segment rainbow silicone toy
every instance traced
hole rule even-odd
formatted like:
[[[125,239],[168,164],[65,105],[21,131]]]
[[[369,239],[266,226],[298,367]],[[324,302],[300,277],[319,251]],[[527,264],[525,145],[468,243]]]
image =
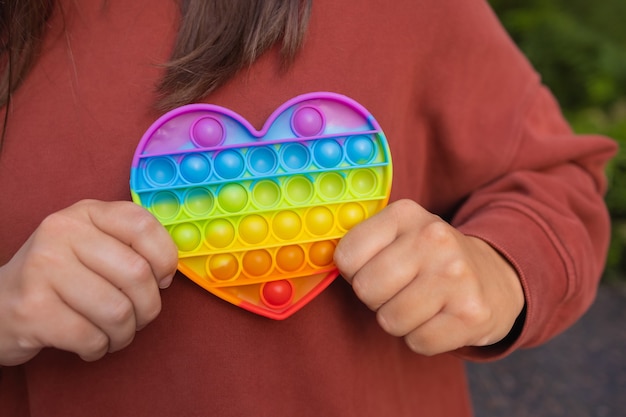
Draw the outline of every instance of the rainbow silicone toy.
[[[275,319],[284,319],[298,310],[327,287],[339,275],[332,258],[339,239],[354,225],[377,212],[387,204],[392,181],[392,164],[386,139],[379,125],[368,111],[350,98],[332,93],[320,92],[299,96],[285,103],[272,114],[261,131],[256,131],[243,117],[225,108],[208,104],[192,104],[175,109],[158,119],[142,137],[133,159],[130,182],[133,201],[145,207],[167,228],[179,250],[179,270],[199,285],[219,297],[252,312]]]

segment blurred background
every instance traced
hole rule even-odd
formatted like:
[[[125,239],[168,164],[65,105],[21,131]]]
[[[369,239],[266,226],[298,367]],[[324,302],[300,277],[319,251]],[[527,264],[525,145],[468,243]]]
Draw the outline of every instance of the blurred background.
[[[559,101],[566,117],[576,132],[605,134],[617,141],[622,148],[607,168],[609,184],[606,200],[612,219],[612,237],[606,268],[596,301],[589,311],[577,324],[540,348],[520,351],[500,361],[487,364],[468,364],[469,377],[477,417],[557,417],[626,417],[626,0],[489,0],[510,35],[533,64]]]
[[[491,0],[491,4],[510,34],[541,75],[558,99],[566,116],[576,131],[582,133],[603,133],[613,138],[626,148],[626,0],[602,0],[595,2],[587,0]],[[606,199],[613,221],[613,238],[605,276],[607,280],[624,279],[626,268],[626,162],[626,149],[622,149],[607,171],[610,186]]]

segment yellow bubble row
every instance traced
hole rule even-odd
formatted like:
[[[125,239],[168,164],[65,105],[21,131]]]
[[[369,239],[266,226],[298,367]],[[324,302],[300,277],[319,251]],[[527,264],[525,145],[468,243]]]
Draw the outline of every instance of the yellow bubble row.
[[[341,236],[355,225],[371,215],[364,204],[354,202],[343,203],[343,204],[324,206],[316,206],[306,209],[282,210],[269,215],[255,213],[235,218],[216,218],[205,221],[185,222],[170,226],[169,231],[183,257],[187,253],[194,256],[200,253],[241,248],[247,248],[280,244],[287,241],[297,241],[316,240],[322,238],[328,239]]]

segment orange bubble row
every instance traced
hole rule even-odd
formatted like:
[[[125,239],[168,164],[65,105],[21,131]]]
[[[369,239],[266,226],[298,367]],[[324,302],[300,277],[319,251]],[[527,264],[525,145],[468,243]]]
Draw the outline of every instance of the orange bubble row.
[[[336,246],[336,240],[325,240],[302,245],[289,245],[276,248],[269,248],[255,249],[238,253],[221,253],[208,256],[206,263],[206,271],[208,276],[212,281],[222,283],[236,280],[241,277],[248,278],[261,278],[270,277],[274,274],[283,275],[293,273],[319,272],[320,268],[328,268],[332,266],[334,250]]]

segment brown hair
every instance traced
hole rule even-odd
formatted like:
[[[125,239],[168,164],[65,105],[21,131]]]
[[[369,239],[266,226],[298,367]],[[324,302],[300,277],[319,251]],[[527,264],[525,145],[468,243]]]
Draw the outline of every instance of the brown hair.
[[[34,63],[42,40],[46,22],[52,12],[53,6],[52,0],[10,0],[0,2],[0,65],[2,69],[0,73],[0,106],[6,106],[0,142],[1,147],[5,135],[11,95],[19,86]]]
[[[159,110],[166,110],[195,101],[219,87],[240,69],[250,64],[272,45],[281,42],[281,54],[284,64],[289,64],[294,58],[303,41],[310,13],[312,0],[180,0],[181,20],[178,34],[169,62],[165,63],[165,75],[156,88],[160,98],[156,105]],[[5,106],[5,130],[11,95],[21,84],[36,61],[48,20],[55,6],[55,0],[0,0],[0,106]]]
[[[181,7],[183,24],[181,26],[170,61],[166,65],[167,72],[158,87],[161,98],[158,106],[162,109],[167,109],[193,101],[211,91],[223,83],[235,72],[241,68],[252,63],[259,55],[281,39],[283,63],[289,63],[295,56],[297,51],[302,44],[311,6],[311,0],[254,0],[182,0]]]

